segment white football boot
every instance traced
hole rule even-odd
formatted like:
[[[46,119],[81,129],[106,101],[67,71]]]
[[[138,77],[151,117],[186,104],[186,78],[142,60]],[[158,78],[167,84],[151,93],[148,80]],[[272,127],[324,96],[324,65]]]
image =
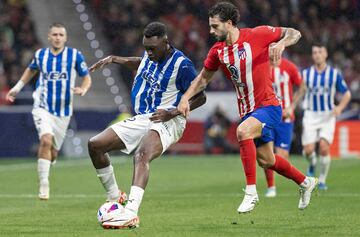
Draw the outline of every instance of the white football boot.
[[[305,209],[309,204],[310,203],[311,195],[314,190],[317,186],[318,182],[318,179],[313,177],[305,177],[307,178],[309,183],[305,186],[307,187],[300,187],[299,191],[300,193],[300,198],[298,208],[301,210]]]
[[[39,194],[38,196],[40,200],[48,200],[49,198],[49,189],[50,191],[49,185],[49,181],[41,181],[39,184]]]
[[[265,197],[270,198],[276,197],[277,193],[276,191],[276,187],[275,186],[267,188],[267,190],[265,194]]]
[[[135,228],[139,227],[140,220],[136,213],[131,210],[124,208],[120,213],[110,220],[107,221],[102,223],[103,228],[108,229],[116,229],[131,228]]]
[[[252,211],[255,207],[256,205],[259,201],[258,195],[257,193],[253,194],[250,194],[245,192],[244,198],[242,202],[238,208],[237,211],[240,213],[246,213]]]

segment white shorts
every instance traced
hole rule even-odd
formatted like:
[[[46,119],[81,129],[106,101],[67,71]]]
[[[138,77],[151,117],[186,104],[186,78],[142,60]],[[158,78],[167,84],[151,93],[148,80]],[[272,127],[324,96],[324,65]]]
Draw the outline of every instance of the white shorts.
[[[33,119],[34,119],[35,126],[37,130],[39,138],[40,139],[42,135],[47,134],[51,134],[53,137],[53,146],[56,150],[60,150],[61,146],[62,146],[71,117],[70,116],[64,117],[59,117],[54,115],[50,113],[46,110],[41,108],[36,108],[32,110]]]
[[[303,121],[302,144],[303,145],[313,144],[317,142],[322,138],[329,142],[330,145],[333,141],[334,135],[335,130],[336,118],[332,113],[332,111],[326,112],[321,112],[305,111],[304,114]]]
[[[149,130],[153,130],[157,131],[160,137],[163,149],[162,153],[166,151],[169,146],[177,142],[181,137],[185,128],[186,124],[186,120],[183,116],[178,116],[166,122],[154,123],[150,120],[151,114],[141,114],[143,115],[138,115],[117,123],[111,126],[111,127],[123,142],[126,148],[120,151],[129,154],[135,150],[139,145],[143,137]]]

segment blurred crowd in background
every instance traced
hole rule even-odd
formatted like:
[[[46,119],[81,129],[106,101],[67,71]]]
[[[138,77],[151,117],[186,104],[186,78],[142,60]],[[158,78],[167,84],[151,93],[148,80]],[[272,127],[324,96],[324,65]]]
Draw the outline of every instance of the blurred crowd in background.
[[[285,54],[302,69],[312,64],[311,55],[311,44],[315,41],[321,41],[327,44],[329,55],[329,62],[341,70],[355,98],[359,100],[360,88],[360,30],[360,2],[355,0],[320,0],[316,1],[304,0],[238,0],[232,2],[239,7],[241,17],[239,27],[253,27],[259,25],[265,25],[293,27],[301,31],[302,37],[298,44],[288,49]],[[184,51],[193,61],[199,70],[202,66],[203,61],[214,40],[209,36],[208,19],[207,14],[209,7],[218,1],[212,0],[186,0],[182,1],[172,0],[165,1],[147,0],[120,0],[116,1],[106,0],[84,0],[93,9],[103,25],[104,33],[112,46],[112,54],[124,56],[143,55],[142,38],[142,28],[151,21],[158,20],[164,22],[168,27],[171,45]],[[40,47],[35,34],[34,25],[29,15],[24,1],[8,0],[0,0],[0,104],[4,104],[4,94],[20,77],[24,69],[30,61],[35,50]],[[218,72],[216,80],[210,84],[209,90],[217,91],[232,90],[230,83],[222,79],[222,74]],[[123,79],[130,88],[132,81],[132,72],[122,68],[120,72]]]
[[[5,101],[5,96],[8,91],[20,78],[25,68],[30,62],[33,57],[36,50],[41,47],[37,39],[35,27],[34,23],[32,21],[26,6],[26,1],[7,0],[0,0],[0,105],[8,104],[9,102]],[[30,95],[30,91],[32,90],[31,86],[28,86],[23,89],[29,92],[26,94]],[[21,104],[21,97],[19,101]]]

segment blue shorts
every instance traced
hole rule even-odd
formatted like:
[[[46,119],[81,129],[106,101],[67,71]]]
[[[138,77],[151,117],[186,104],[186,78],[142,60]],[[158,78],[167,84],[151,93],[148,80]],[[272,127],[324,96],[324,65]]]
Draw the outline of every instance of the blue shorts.
[[[274,146],[289,151],[291,147],[292,138],[293,130],[293,126],[294,126],[293,122],[285,122],[281,121],[274,129]]]
[[[252,112],[248,114],[245,115],[242,119],[242,121],[246,121],[245,120],[250,117],[253,117],[260,121],[263,125],[262,134],[261,132],[261,137],[254,139],[256,147],[257,146],[258,147],[262,145],[271,141],[274,141],[274,128],[281,122],[282,116],[282,111],[281,106],[265,106],[256,109]]]

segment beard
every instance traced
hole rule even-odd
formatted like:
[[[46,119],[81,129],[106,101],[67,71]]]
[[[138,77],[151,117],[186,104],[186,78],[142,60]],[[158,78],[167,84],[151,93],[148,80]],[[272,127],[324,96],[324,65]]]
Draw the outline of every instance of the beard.
[[[226,40],[227,35],[225,33],[224,35],[216,36],[215,37],[218,42],[222,42]]]

